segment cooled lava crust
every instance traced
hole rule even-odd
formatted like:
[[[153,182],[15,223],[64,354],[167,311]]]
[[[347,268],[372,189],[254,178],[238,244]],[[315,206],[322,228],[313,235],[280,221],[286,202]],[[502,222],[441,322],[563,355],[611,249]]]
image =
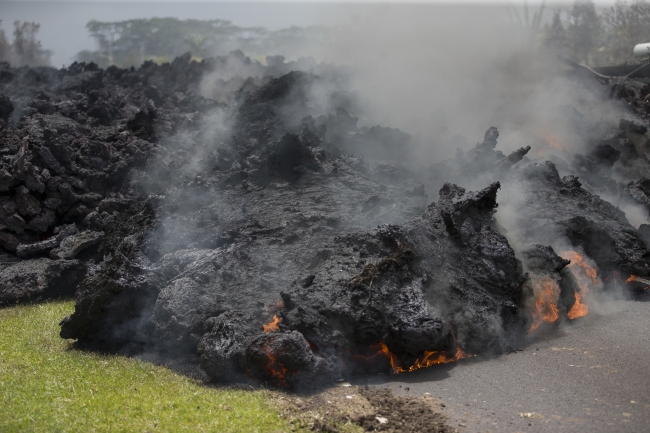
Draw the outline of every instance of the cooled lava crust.
[[[560,308],[567,310],[574,302],[575,282],[565,269],[567,264],[540,237],[536,227],[559,229],[606,272],[625,271],[645,278],[649,273],[648,251],[641,236],[615,207],[583,189],[575,177],[560,178],[554,164],[526,165],[527,146],[507,156],[495,149],[499,133],[494,127],[487,130],[483,142],[461,157],[416,172],[406,166],[412,138],[398,129],[358,127],[353,96],[332,89],[331,81],[299,70],[275,77],[270,70],[263,80],[245,81],[227,105],[198,95],[202,78],[229,59],[220,58],[197,63],[184,56],[165,66],[146,62],[140,69],[99,68],[92,64],[73,64],[68,69],[0,67],[1,161],[0,170],[0,299],[4,304],[76,293],[75,313],[61,322],[61,336],[87,348],[129,354],[151,354],[170,362],[189,362],[217,382],[256,380],[288,388],[325,384],[351,375],[405,370],[438,356],[443,362],[472,354],[507,351],[520,344],[532,323],[525,304],[532,295],[531,273],[555,279],[562,289]],[[522,240],[528,247],[516,254],[497,222],[499,181],[525,184],[528,192],[520,216],[531,229]],[[493,179],[473,192],[456,185],[462,175]],[[605,151],[604,165],[621,155]]]

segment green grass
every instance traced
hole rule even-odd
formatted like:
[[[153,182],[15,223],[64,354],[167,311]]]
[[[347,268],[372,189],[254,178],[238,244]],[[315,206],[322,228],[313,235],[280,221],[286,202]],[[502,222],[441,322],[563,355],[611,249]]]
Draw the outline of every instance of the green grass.
[[[249,391],[222,389],[207,386],[161,367],[130,358],[95,354],[71,349],[70,344],[58,336],[58,321],[73,312],[73,302],[53,302],[43,304],[0,309],[0,432],[63,432],[67,431],[96,432],[279,432],[292,430],[287,421],[268,405],[271,394],[263,391]]]

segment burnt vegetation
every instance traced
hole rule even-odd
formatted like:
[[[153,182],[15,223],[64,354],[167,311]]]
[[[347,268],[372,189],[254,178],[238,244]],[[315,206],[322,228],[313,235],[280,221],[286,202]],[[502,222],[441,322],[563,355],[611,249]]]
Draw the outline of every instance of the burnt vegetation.
[[[589,131],[586,151],[555,156],[553,162],[533,157],[527,145],[507,155],[498,150],[498,128],[490,127],[479,144],[446,161],[413,169],[409,161],[412,136],[395,128],[358,126],[355,98],[338,87],[335,72],[325,69],[322,75],[292,70],[283,61],[262,68],[258,77],[234,77],[232,90],[221,102],[201,94],[203,81],[227,65],[251,63],[240,51],[196,63],[187,54],[161,66],[149,61],[137,69],[99,68],[95,63],[75,63],[66,69],[0,66],[0,301],[5,304],[75,293],[76,311],[61,321],[61,337],[76,340],[79,347],[146,356],[220,383],[256,381],[289,388],[310,387],[357,374],[408,371],[477,354],[509,352],[524,343],[531,328],[566,317],[586,293],[561,252],[548,245],[559,243],[588,257],[604,290],[644,290],[642,285],[624,283],[630,274],[650,278],[649,227],[634,228],[621,210],[598,196],[607,193],[649,208],[647,129],[631,110],[621,123],[598,129],[575,115],[577,130]],[[507,228],[498,223],[500,191],[516,188],[519,194],[509,194],[505,204],[517,209]],[[614,180],[613,173],[619,166],[634,166],[637,179]],[[635,101],[643,100],[643,88],[637,82],[623,85]],[[471,192],[459,184],[483,184]]]

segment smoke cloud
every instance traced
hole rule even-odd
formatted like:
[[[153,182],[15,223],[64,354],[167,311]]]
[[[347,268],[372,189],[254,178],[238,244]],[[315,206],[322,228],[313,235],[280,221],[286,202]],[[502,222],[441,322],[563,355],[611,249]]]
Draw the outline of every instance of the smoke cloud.
[[[596,81],[579,79],[548,50],[539,44],[537,30],[511,21],[505,7],[468,5],[408,6],[385,5],[369,7],[353,17],[341,12],[341,22],[330,31],[328,43],[302,47],[300,51],[312,53],[317,62],[301,60],[287,63],[280,57],[268,57],[265,65],[240,59],[222,64],[204,78],[199,91],[206,97],[232,102],[232,91],[226,99],[222,96],[232,80],[239,84],[249,76],[250,90],[289,70],[303,70],[320,75],[321,79],[308,87],[306,104],[296,106],[289,103],[283,114],[283,123],[299,132],[305,115],[312,115],[320,125],[328,122],[320,117],[335,116],[341,105],[334,95],[345,94],[347,112],[375,139],[371,147],[348,140],[343,149],[364,158],[372,169],[383,160],[401,164],[407,170],[418,173],[429,200],[435,200],[443,182],[454,182],[470,190],[478,190],[495,181],[502,181],[496,220],[517,252],[527,248],[531,240],[554,247],[558,253],[572,248],[560,229],[552,224],[531,228],[522,217],[521,208],[529,192],[520,186],[516,176],[519,169],[531,163],[554,162],[560,176],[576,175],[587,191],[600,196],[624,211],[629,222],[635,227],[648,222],[648,212],[621,191],[620,186],[638,178],[646,166],[630,169],[619,164],[603,168],[585,168],[600,137],[617,128],[621,118],[635,120],[631,112],[611,97],[611,88]],[[474,148],[490,126],[497,126],[500,132],[497,149],[506,155],[522,147],[530,146],[531,150],[509,175],[499,170],[435,175],[440,161],[450,161]],[[360,218],[355,227],[371,227],[377,220]],[[398,131],[372,130],[377,125],[394,128],[411,135],[408,139]],[[344,135],[327,130],[333,142]],[[336,203],[338,185],[329,188]],[[221,122],[223,131],[233,129]],[[531,229],[536,231],[534,238],[527,234]]]

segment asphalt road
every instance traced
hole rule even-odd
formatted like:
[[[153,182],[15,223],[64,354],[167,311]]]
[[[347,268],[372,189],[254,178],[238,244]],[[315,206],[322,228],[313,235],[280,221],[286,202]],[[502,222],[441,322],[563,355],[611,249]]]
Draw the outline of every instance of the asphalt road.
[[[650,432],[650,293],[636,301],[614,301],[607,303],[606,312],[592,313],[567,325],[561,326],[535,338],[525,350],[489,359],[472,359],[398,375],[377,377],[354,384],[388,385],[398,392],[421,396],[427,393],[442,400],[451,424],[464,432]]]

